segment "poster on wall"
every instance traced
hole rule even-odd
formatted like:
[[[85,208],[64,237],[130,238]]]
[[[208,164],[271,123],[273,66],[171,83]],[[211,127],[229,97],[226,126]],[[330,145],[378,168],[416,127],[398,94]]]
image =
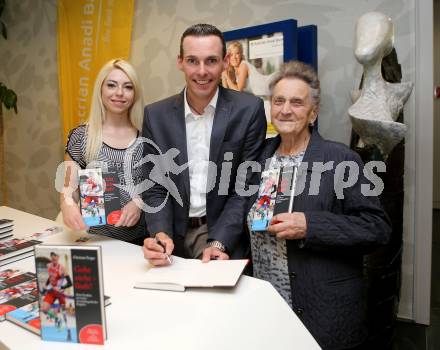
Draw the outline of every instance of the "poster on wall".
[[[222,73],[222,86],[237,90],[249,92],[263,98],[268,127],[267,134],[272,136],[276,133],[270,122],[270,116],[269,83],[273,76],[279,69],[282,63],[293,59],[297,59],[297,21],[293,19],[287,20],[229,31],[223,33],[225,38],[227,50],[230,56],[230,62],[229,67]]]
[[[58,0],[57,5],[57,53],[59,77],[61,114],[63,126],[64,139],[66,140],[71,129],[86,122],[88,118],[95,78],[104,63],[116,57],[127,59],[130,54],[132,21],[134,8],[134,0],[121,1],[101,0],[92,1],[86,0],[71,1],[67,0]]]
[[[279,69],[283,62],[299,59],[311,65],[317,70],[317,27],[313,25],[298,27],[295,19],[281,21],[239,29],[224,32],[227,50],[230,56],[230,66],[222,73],[222,86],[235,90],[253,93],[263,99],[267,122],[267,134],[271,136],[277,134],[270,122],[270,97],[269,84],[274,75]]]

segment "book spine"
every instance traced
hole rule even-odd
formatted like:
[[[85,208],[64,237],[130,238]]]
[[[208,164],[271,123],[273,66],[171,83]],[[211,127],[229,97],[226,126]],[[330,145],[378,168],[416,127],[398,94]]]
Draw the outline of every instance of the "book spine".
[[[102,309],[103,309],[101,293],[100,269],[98,255],[98,251],[94,250],[72,249],[72,264],[76,321],[77,338],[80,343],[97,344],[104,344],[104,333]]]
[[[15,239],[14,242],[8,241],[2,244],[6,246],[5,247],[0,249],[0,256],[6,258],[9,253],[17,252],[21,250],[25,250],[27,248],[34,246],[34,245],[42,243],[41,241],[33,240]]]
[[[295,193],[296,186],[297,180],[297,167],[293,167],[293,173],[292,186],[291,186],[289,202],[288,212],[291,213],[293,212],[293,208]]]

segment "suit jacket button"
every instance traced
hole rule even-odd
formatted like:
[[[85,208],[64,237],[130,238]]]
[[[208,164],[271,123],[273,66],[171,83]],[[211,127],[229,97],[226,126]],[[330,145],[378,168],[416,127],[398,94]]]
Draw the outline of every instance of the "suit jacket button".
[[[295,279],[297,276],[296,272],[291,272],[290,271],[289,276],[291,279]]]
[[[304,312],[305,311],[301,308],[299,308],[296,310],[296,314],[299,316],[302,316]]]

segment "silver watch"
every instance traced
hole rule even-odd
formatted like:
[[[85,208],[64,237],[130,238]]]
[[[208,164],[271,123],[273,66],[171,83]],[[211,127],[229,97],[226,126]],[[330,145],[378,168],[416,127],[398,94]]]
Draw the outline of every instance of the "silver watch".
[[[207,243],[208,246],[214,247],[218,249],[222,252],[225,252],[226,251],[225,247],[220,241],[214,240]]]

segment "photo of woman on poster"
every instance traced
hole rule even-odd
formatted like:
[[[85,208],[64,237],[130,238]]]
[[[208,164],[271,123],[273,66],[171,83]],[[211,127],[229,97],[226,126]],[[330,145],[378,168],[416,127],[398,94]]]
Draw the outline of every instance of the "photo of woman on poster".
[[[246,38],[237,40],[227,41],[227,53],[229,56],[229,64],[222,74],[222,86],[234,90],[248,92],[260,97],[263,99],[266,113],[268,127],[267,134],[272,135],[274,131],[270,121],[269,83],[274,74],[276,73],[283,62],[283,33],[279,32]]]
[[[249,91],[248,86],[248,63],[244,59],[243,48],[242,44],[238,41],[234,41],[229,44],[227,51],[229,56],[229,65],[227,69],[222,73],[222,86],[235,90],[240,91]]]

